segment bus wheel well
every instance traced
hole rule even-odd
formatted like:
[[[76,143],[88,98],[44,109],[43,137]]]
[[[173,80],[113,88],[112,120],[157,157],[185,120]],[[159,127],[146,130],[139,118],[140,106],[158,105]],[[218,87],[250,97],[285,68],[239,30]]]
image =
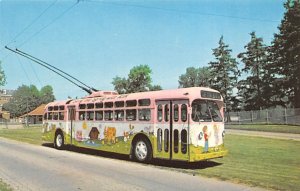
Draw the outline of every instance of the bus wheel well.
[[[55,132],[55,136],[56,135],[59,133],[63,134],[63,131],[61,129],[57,129]]]
[[[133,159],[137,157],[134,157],[135,153],[134,153],[135,151],[134,150],[137,143],[138,142],[142,140],[144,142],[145,142],[148,147],[148,155],[146,159],[144,160],[146,161],[139,161],[142,162],[147,162],[151,160],[153,156],[153,151],[151,142],[149,138],[149,137],[142,133],[140,133],[136,135],[135,136],[132,141],[130,153],[130,158]]]

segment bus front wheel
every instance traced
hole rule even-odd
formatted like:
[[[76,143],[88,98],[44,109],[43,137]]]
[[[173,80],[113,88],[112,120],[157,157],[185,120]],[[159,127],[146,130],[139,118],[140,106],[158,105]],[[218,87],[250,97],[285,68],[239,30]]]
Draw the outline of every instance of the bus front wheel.
[[[54,145],[55,148],[60,150],[63,149],[64,145],[64,138],[63,133],[59,131],[60,132],[58,132],[55,134]]]
[[[138,138],[135,142],[133,150],[135,159],[139,162],[149,162],[152,158],[152,151],[151,146],[149,141],[143,138]]]

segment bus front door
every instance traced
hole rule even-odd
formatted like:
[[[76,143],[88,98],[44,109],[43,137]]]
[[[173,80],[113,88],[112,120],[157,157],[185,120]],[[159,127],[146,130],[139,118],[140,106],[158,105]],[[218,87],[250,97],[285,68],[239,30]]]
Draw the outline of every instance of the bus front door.
[[[160,101],[156,101],[156,114],[157,118],[156,121],[155,130],[157,134],[156,140],[154,146],[154,155],[158,158],[180,160],[188,160],[189,155],[188,152],[188,143],[189,137],[188,139],[189,132],[188,134],[189,129],[188,118],[188,100],[162,100]]]
[[[67,128],[69,132],[66,133],[69,135],[70,135],[70,140],[66,140],[71,144],[73,144],[73,143],[72,139],[73,140],[72,138],[76,135],[73,135],[73,131],[75,119],[76,111],[74,106],[70,106],[72,107],[68,107],[68,113]]]

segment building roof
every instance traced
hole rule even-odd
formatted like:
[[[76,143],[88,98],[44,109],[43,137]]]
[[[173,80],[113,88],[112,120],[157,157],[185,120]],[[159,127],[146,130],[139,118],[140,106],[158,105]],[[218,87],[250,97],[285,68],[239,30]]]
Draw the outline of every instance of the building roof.
[[[44,111],[46,104],[43,104],[39,106],[38,107],[27,114],[22,115],[21,117],[24,117],[28,115],[29,116],[37,116],[41,115],[41,117],[44,113]]]

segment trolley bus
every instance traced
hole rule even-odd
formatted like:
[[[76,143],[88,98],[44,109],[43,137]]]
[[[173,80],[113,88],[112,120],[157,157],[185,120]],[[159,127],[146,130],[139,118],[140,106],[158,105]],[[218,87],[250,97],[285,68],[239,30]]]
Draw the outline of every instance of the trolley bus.
[[[42,138],[44,142],[49,142],[54,143],[54,147],[61,150],[66,144],[117,153],[126,154],[140,162],[147,162],[154,158],[192,162],[222,157],[226,155],[227,151],[223,142],[225,133],[224,128],[224,105],[222,95],[217,91],[209,88],[199,87],[193,87],[191,88],[186,88],[127,94],[119,94],[113,91],[97,91],[86,97],[79,99],[52,102],[46,105],[44,113],[43,130]]]

